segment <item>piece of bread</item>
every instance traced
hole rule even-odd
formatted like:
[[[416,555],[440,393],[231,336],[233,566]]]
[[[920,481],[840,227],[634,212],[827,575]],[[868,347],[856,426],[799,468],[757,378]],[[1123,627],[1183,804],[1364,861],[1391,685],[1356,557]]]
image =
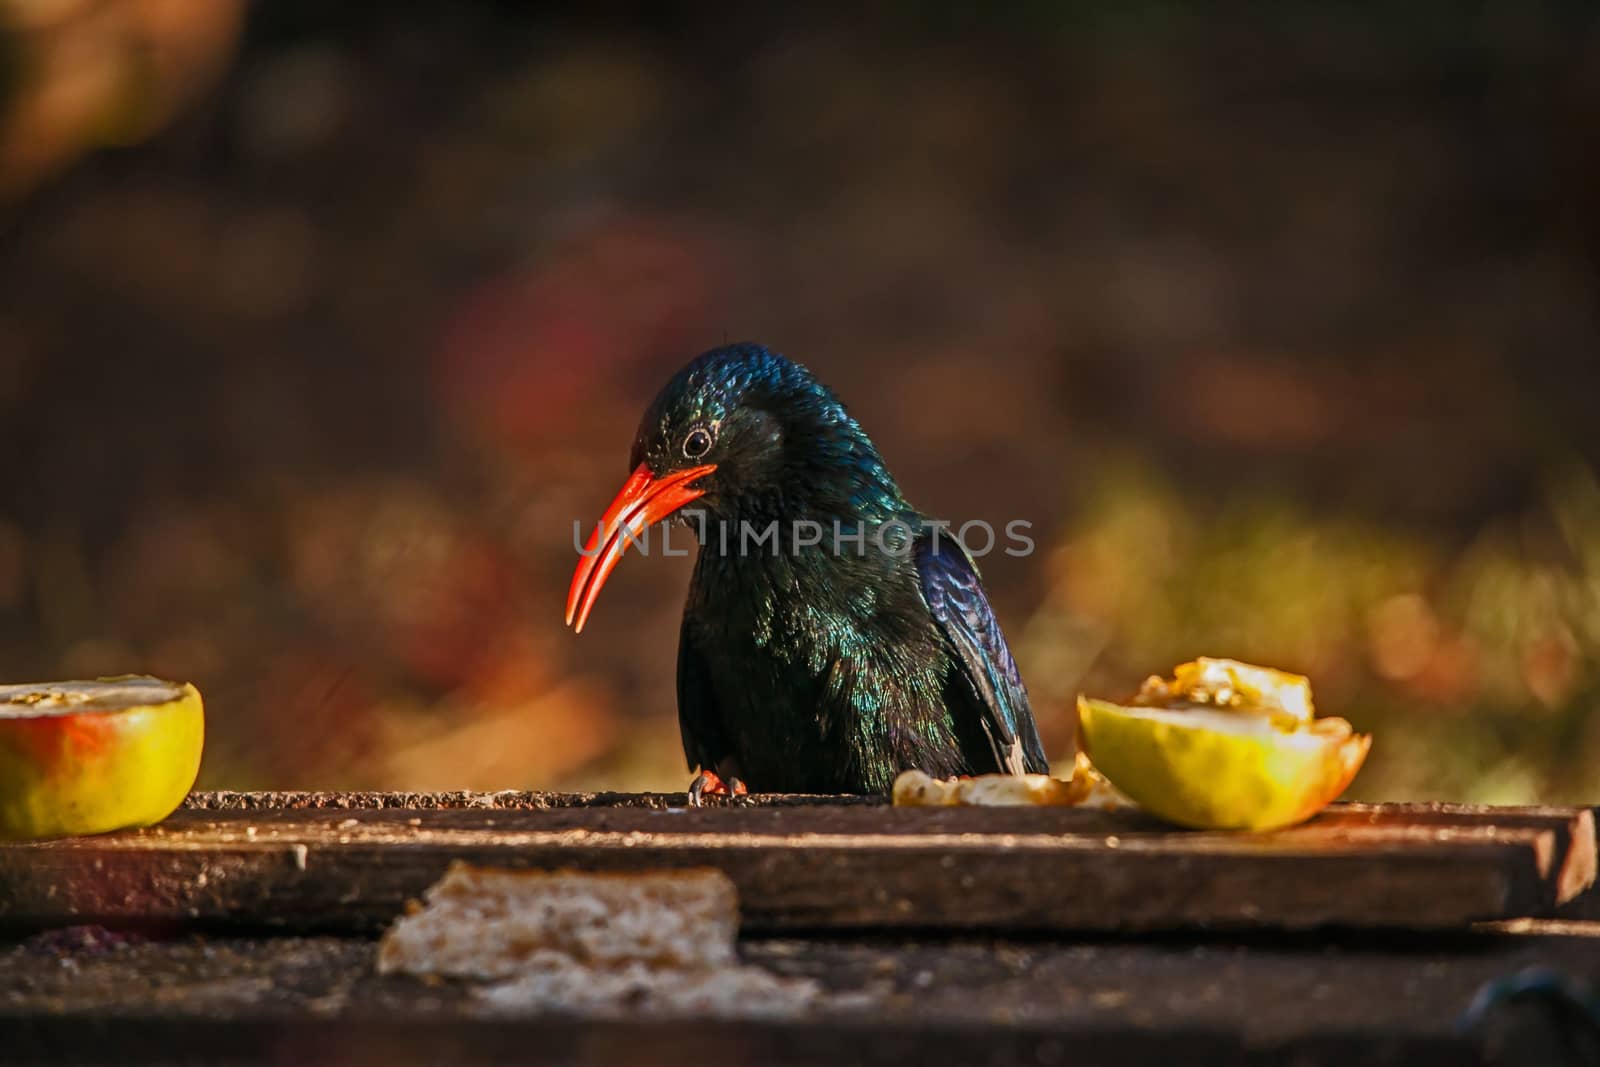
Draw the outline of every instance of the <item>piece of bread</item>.
[[[921,771],[911,770],[898,775],[893,787],[894,806],[985,806],[1070,805],[1076,802],[1072,783],[1041,774],[993,774],[965,778],[937,779]]]
[[[961,778],[938,779],[918,770],[906,770],[896,778],[892,790],[893,805],[900,807],[921,806],[1081,806],[1110,809],[1129,804],[1090,764],[1082,753],[1077,753],[1073,777],[1065,780],[1042,774],[990,774]]]
[[[484,869],[457,862],[427,894],[427,906],[399,920],[383,938],[378,955],[378,971],[474,978],[499,978],[531,972],[565,970],[568,964],[592,968],[614,968],[636,963],[652,969],[706,969],[734,965],[739,912],[736,889],[726,875],[713,869],[608,874]]]
[[[397,922],[379,945],[379,972],[493,981],[477,991],[477,1000],[487,1012],[518,1015],[562,1014],[610,1018],[643,1016],[791,1018],[812,1008],[823,995],[816,981],[782,976],[739,963],[735,947],[739,915],[735,886],[720,871],[707,869],[616,874],[496,870],[456,863],[426,895],[428,902]]]
[[[676,1016],[740,1018],[786,1018],[805,1012],[817,1004],[821,990],[812,979],[779,976],[754,966],[729,966],[710,969],[661,970],[634,963],[618,968],[588,968],[571,965],[540,970],[488,986],[479,992],[479,1002],[491,1012],[520,1015],[544,1012],[609,1017]]]

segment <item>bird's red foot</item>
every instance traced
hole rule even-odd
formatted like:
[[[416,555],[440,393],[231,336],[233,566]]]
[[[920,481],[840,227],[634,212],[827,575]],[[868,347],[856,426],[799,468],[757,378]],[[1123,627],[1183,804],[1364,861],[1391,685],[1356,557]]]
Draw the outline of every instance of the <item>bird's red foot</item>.
[[[738,777],[731,777],[725,781],[713,771],[703,769],[697,775],[688,789],[688,801],[691,806],[701,806],[701,799],[703,795],[745,796],[749,793],[744,783]]]

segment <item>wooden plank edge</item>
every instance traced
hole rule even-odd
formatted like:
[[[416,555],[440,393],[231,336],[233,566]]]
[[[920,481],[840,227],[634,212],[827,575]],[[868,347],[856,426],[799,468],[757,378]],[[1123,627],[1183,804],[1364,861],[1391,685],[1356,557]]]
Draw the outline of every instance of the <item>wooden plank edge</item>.
[[[272,812],[302,810],[348,811],[402,809],[418,811],[468,809],[475,810],[533,810],[622,807],[661,810],[685,807],[687,792],[558,792],[522,790],[417,792],[413,791],[194,791],[183,801],[182,810],[208,812]],[[888,798],[877,796],[789,794],[754,794],[736,800],[714,795],[703,799],[708,806],[792,807],[835,806],[889,806]]]
[[[1545,861],[1548,890],[1541,912],[1561,911],[1569,917],[1600,917],[1600,892],[1593,891],[1600,862],[1593,809],[1580,807],[1468,805],[1436,802],[1376,803],[1341,802],[1330,806],[1309,828],[1318,829],[1344,824],[1470,826],[1494,825],[1550,829],[1554,834]],[[290,811],[398,811],[471,810],[522,811],[629,808],[665,810],[683,807],[683,793],[551,792],[516,790],[485,792],[463,790],[442,792],[306,791],[247,792],[233,791],[203,791],[192,793],[183,806],[186,812],[269,814]],[[886,797],[847,795],[758,794],[738,802],[755,808],[886,807]],[[726,798],[711,798],[712,807],[736,803]]]
[[[1433,803],[1409,804],[1371,804],[1350,803],[1333,806],[1329,813],[1341,819],[1363,819],[1375,826],[1398,821],[1413,825],[1489,825],[1549,828],[1555,835],[1550,861],[1551,909],[1567,905],[1594,888],[1600,863],[1600,848],[1597,843],[1594,809],[1586,807],[1528,806],[1500,806]]]
[[[904,929],[983,931],[1147,931],[1203,929],[1303,929],[1325,927],[1440,929],[1537,914],[1545,902],[1548,831],[1516,831],[1476,840],[1451,840],[1423,850],[1247,852],[1223,856],[1138,849],[996,848],[984,843],[904,844],[887,851],[836,844],[769,849],[728,836],[709,846],[666,835],[592,835],[583,847],[563,835],[524,835],[507,843],[482,835],[426,844],[258,842],[147,851],[88,841],[71,848],[0,848],[0,924],[27,929],[87,922],[222,925],[367,932],[384,927],[457,860],[516,868],[630,870],[713,866],[726,872],[739,888],[746,931]]]

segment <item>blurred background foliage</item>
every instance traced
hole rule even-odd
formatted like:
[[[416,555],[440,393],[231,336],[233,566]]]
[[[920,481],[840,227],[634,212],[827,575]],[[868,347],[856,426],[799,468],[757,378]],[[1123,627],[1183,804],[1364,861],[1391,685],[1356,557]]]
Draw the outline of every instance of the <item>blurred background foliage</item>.
[[[625,564],[581,640],[559,625],[576,521],[592,522],[620,481],[638,412],[677,364],[724,339],[758,338],[809,364],[852,404],[919,505],[954,520],[1032,521],[1039,551],[984,566],[1055,756],[1066,757],[1077,690],[1114,695],[1194,654],[1229,655],[1310,673],[1320,706],[1378,735],[1356,795],[1510,802],[1600,800],[1600,176],[1600,19],[1589,1],[1228,7],[1158,0],[1001,5],[900,0],[839,12],[728,4],[325,3],[295,0],[0,0],[0,672],[15,679],[146,670],[196,680],[209,700],[205,785],[237,787],[682,787],[671,673],[687,561],[654,557]]]

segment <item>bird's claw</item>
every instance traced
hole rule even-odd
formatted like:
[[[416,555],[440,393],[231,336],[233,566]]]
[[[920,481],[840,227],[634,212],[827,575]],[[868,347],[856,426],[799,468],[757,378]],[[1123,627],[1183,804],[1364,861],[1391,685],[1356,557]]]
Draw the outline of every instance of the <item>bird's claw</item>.
[[[702,806],[702,795],[723,795],[733,797],[748,795],[748,789],[738,777],[730,777],[725,781],[713,771],[702,769],[690,784],[688,791],[688,802],[690,806],[697,807]]]

